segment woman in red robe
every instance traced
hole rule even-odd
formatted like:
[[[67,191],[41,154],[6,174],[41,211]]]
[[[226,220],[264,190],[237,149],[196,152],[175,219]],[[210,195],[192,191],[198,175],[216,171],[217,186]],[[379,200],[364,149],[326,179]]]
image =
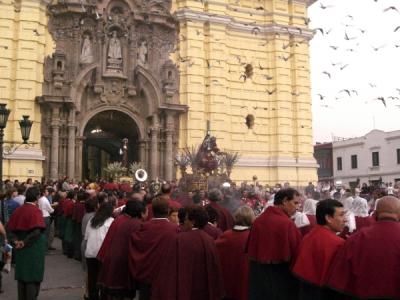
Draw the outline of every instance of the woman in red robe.
[[[248,260],[245,254],[245,248],[251,225],[255,218],[253,210],[247,206],[241,206],[234,214],[235,225],[232,230],[229,230],[223,233],[215,242],[221,263],[225,298],[223,299],[232,300],[248,300],[248,276],[249,266]]]
[[[130,275],[129,268],[129,244],[127,242],[132,234],[140,229],[142,222],[146,217],[146,211],[143,203],[135,200],[129,200],[124,209],[111,226],[99,251],[97,258],[102,264],[98,279],[98,283],[106,296],[107,295],[109,300],[113,299],[134,298],[136,287],[134,280]]]

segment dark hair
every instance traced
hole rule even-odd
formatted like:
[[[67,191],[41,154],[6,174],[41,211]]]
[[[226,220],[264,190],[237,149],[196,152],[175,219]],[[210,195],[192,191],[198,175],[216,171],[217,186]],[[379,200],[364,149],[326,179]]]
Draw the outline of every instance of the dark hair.
[[[315,191],[312,193],[312,198],[315,200],[320,200],[321,198],[321,194],[319,192]]]
[[[180,207],[182,208],[179,208],[178,212],[178,216],[179,222],[180,224],[184,224],[185,219],[187,214],[187,209],[184,207]]]
[[[205,208],[206,211],[208,216],[208,221],[212,223],[218,222],[219,218],[219,217],[218,213],[216,209],[209,205],[206,205]]]
[[[74,199],[75,195],[75,192],[71,190],[67,192],[67,198],[72,199]]]
[[[213,202],[216,202],[221,200],[222,198],[222,192],[219,190],[215,188],[211,190],[208,195],[208,199]]]
[[[333,217],[335,213],[336,207],[341,208],[339,207],[344,207],[342,203],[336,200],[330,199],[326,199],[321,201],[320,200],[317,204],[316,211],[316,216],[317,224],[321,225],[325,225],[326,221],[325,216],[328,215],[332,217]]]
[[[297,190],[296,190],[292,188],[284,188],[286,189],[282,189],[277,192],[274,197],[274,205],[282,205],[283,203],[283,201],[286,197],[286,200],[293,200],[294,196],[298,196],[300,195]]]
[[[86,201],[90,196],[87,192],[83,191],[79,191],[77,194],[77,200],[80,201]]]
[[[124,210],[123,208],[123,213],[125,213],[132,217],[132,218],[136,218],[140,219],[141,218],[143,213],[145,213],[146,209],[146,208],[143,203],[143,202],[136,200],[128,200],[126,204]]]
[[[107,193],[103,192],[99,192],[101,193],[98,193],[97,197],[99,204],[104,204],[102,203],[106,202],[106,200],[108,197]]]
[[[169,204],[167,199],[163,197],[158,196],[152,200],[152,209],[154,217],[159,218],[166,217],[168,216]]]
[[[195,205],[188,207],[187,217],[189,220],[194,222],[194,227],[201,229],[207,224],[208,220],[208,216],[206,211],[203,207]]]
[[[105,202],[105,203],[102,204],[96,212],[90,223],[92,228],[98,228],[102,226],[106,220],[112,216],[114,208],[110,203]]]
[[[25,193],[26,189],[26,188],[25,186],[21,184],[22,185],[20,185],[17,187],[17,191],[19,195],[23,195]]]
[[[13,193],[17,191],[14,187],[10,188],[6,191],[6,198],[9,198],[10,199]]]
[[[85,201],[85,209],[86,213],[88,213],[95,212],[97,208],[98,204],[97,198],[95,196],[94,198],[90,198]]]
[[[36,187],[31,187],[26,190],[26,195],[25,202],[32,202],[30,203],[37,201],[40,195],[40,192],[38,188]]]
[[[163,194],[167,194],[171,192],[171,188],[172,188],[170,184],[166,183],[164,183],[164,185],[163,183],[161,187],[161,191]]]

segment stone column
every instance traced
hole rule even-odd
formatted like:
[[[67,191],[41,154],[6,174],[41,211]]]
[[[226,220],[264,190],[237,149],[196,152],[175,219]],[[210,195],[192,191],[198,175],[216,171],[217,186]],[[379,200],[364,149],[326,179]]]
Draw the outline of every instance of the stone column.
[[[76,177],[79,179],[85,179],[87,178],[83,178],[82,162],[83,160],[83,145],[84,137],[82,136],[78,136],[76,139],[76,157],[79,158],[75,160],[76,172]]]
[[[140,140],[139,143],[139,161],[144,169],[145,167],[146,169],[146,141],[144,140]]]
[[[70,179],[75,179],[75,147],[76,135],[75,114],[75,109],[71,108],[69,113],[68,122],[68,143],[67,148],[68,146],[67,153],[67,174]]]
[[[50,178],[53,180],[58,180],[58,176],[59,154],[59,138],[60,124],[59,107],[57,106],[53,106],[52,111],[51,132],[52,132],[51,145],[51,151],[50,155],[51,159],[50,166]]]
[[[170,182],[173,178],[173,134],[174,130],[173,125],[173,117],[172,113],[167,113],[166,118],[166,123],[165,138],[166,136],[165,145],[165,156],[164,160],[165,164],[165,179]]]
[[[153,123],[151,129],[150,127],[151,143],[151,147],[150,152],[151,150],[150,159],[150,165],[151,179],[155,180],[158,176],[158,167],[159,163],[158,158],[158,140],[159,122],[158,115],[155,114],[153,117]]]

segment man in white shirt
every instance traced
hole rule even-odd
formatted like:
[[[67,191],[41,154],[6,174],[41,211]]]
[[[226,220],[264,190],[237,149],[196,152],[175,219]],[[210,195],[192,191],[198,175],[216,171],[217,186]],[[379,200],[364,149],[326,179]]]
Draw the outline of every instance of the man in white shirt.
[[[43,188],[41,192],[41,196],[38,201],[38,206],[42,213],[46,226],[45,235],[47,243],[49,240],[49,234],[51,222],[51,218],[50,213],[51,215],[54,211],[54,210],[49,201],[47,198],[48,194],[48,192],[47,188]],[[48,244],[48,248],[52,248],[49,246]]]

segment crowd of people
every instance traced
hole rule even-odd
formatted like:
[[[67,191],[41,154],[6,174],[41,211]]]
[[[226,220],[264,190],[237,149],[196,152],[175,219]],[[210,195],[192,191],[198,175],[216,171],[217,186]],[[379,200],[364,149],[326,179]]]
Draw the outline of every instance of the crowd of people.
[[[110,182],[75,183],[65,179],[57,182],[4,182],[5,193],[1,194],[0,218],[0,269],[10,270],[11,259],[15,267],[15,278],[18,282],[18,296],[20,300],[37,299],[45,269],[45,253],[55,250],[52,245],[55,236],[61,240],[63,254],[82,263],[84,288],[83,297],[90,300],[125,299],[158,300],[254,300],[275,299],[279,300],[348,299],[400,299],[400,270],[399,266],[400,248],[400,200],[396,197],[399,190],[396,186],[358,187],[352,190],[342,187],[309,185],[301,190],[292,189],[289,183],[272,187],[243,183],[239,186],[225,184],[218,189],[200,190],[184,193],[176,183],[161,183],[158,190],[146,185]]]

